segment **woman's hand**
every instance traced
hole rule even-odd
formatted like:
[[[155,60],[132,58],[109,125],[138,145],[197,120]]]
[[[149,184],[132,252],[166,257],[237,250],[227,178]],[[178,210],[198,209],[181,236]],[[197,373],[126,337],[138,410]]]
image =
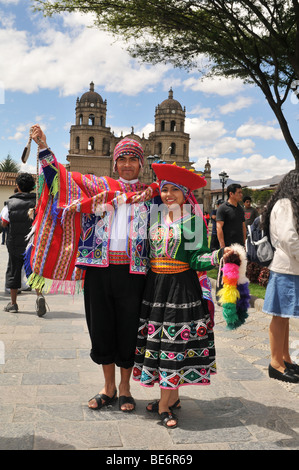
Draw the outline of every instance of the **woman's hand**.
[[[226,261],[226,260],[234,251],[233,249],[229,247],[225,247],[224,250],[223,259],[225,263]]]

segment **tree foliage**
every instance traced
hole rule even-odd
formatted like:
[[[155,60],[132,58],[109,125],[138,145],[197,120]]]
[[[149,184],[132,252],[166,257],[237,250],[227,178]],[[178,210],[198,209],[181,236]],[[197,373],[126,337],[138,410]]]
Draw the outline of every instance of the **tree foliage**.
[[[12,173],[17,173],[20,171],[20,167],[12,158],[9,154],[8,154],[6,158],[2,161],[0,163],[0,170],[1,172]]]
[[[283,134],[299,170],[299,149],[291,133],[283,110],[283,106],[291,90],[299,84],[299,0],[229,0],[112,0],[65,0],[61,1],[33,0],[36,7],[47,15],[56,13],[78,11],[82,13],[94,13],[96,26],[128,40],[128,49],[132,56],[151,63],[172,63],[175,67],[197,68],[203,75],[233,77],[241,78],[245,83],[253,83],[260,88],[279,122]]]

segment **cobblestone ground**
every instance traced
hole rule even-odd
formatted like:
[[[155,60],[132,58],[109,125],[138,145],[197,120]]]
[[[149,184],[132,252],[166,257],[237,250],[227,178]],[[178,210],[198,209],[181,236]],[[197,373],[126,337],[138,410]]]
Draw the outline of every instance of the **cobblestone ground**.
[[[137,410],[130,414],[119,411],[117,404],[105,410],[93,411],[87,408],[87,401],[102,389],[102,370],[89,359],[90,344],[85,321],[82,294],[74,297],[59,295],[47,295],[47,302],[50,309],[44,317],[38,318],[35,312],[35,293],[24,292],[18,297],[19,314],[5,313],[2,308],[9,302],[9,296],[4,291],[4,279],[7,261],[6,246],[0,246],[2,265],[0,276],[0,450],[103,450],[116,452],[123,450],[173,450],[186,452],[194,450],[299,450],[299,385],[285,384],[268,378],[267,371],[269,360],[268,328],[270,317],[262,313],[259,306],[250,309],[247,323],[235,331],[227,331],[220,308],[216,306],[216,325],[215,332],[218,374],[212,378],[211,386],[201,387],[182,387],[181,392],[182,409],[178,411],[179,427],[172,430],[165,429],[159,422],[156,415],[145,411],[146,402],[159,396],[158,388],[146,389],[132,381],[132,392],[137,402]],[[299,363],[299,322],[293,322],[290,340],[293,352]]]

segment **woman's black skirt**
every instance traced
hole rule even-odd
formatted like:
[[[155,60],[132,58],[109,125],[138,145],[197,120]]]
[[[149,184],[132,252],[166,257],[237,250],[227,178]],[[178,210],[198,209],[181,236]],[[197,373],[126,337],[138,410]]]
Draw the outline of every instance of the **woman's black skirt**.
[[[157,382],[161,388],[174,389],[186,385],[209,385],[211,374],[216,372],[215,361],[215,351],[213,327],[206,302],[203,298],[201,289],[196,272],[192,269],[176,274],[156,274],[150,270],[148,274],[142,306],[137,340],[133,378],[145,386],[152,386]]]

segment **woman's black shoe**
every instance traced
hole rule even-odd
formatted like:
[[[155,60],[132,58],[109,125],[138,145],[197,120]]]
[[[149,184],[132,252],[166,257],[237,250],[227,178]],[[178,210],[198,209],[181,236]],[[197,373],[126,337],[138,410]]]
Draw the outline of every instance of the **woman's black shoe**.
[[[299,375],[299,365],[295,363],[289,363],[285,361],[284,362],[284,363],[287,369],[293,372],[293,374],[298,375]]]
[[[276,379],[284,382],[297,383],[299,382],[299,376],[294,375],[294,374],[291,370],[286,368],[283,374],[282,372],[281,372],[274,368],[269,364],[268,372],[270,378]]]

